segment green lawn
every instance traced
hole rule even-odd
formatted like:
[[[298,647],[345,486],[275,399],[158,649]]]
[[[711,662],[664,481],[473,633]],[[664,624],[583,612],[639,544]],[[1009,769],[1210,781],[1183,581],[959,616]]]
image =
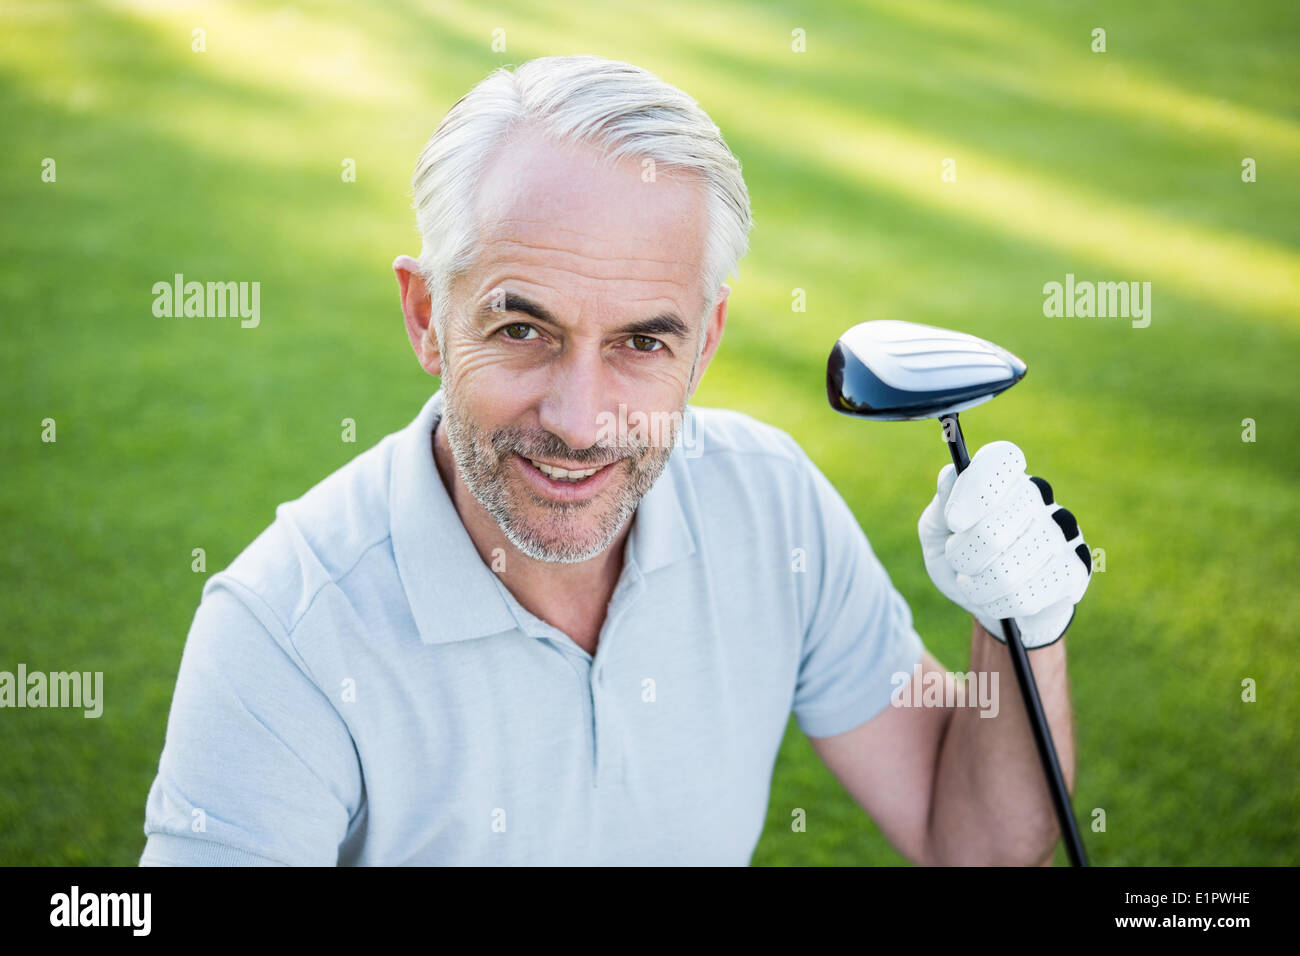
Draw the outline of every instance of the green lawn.
[[[183,642],[205,576],[191,571],[192,548],[206,549],[208,574],[223,567],[273,518],[273,509],[410,419],[436,384],[418,369],[405,338],[389,266],[397,252],[419,252],[407,190],[416,154],[448,106],[494,66],[545,54],[591,52],[639,63],[693,94],[711,114],[743,162],[757,223],[734,290],[725,341],[694,402],[742,410],[791,432],[844,494],[914,612],[919,633],[948,668],[968,665],[968,620],[933,589],[922,564],[914,526],[945,456],[936,425],[870,426],[833,415],[824,398],[825,355],[842,329],[866,318],[903,318],[975,331],[1027,359],[1026,382],[965,422],[972,449],[998,437],[1016,441],[1106,556],[1068,638],[1080,758],[1076,805],[1095,864],[1300,864],[1300,588],[1296,359],[1300,356],[1300,10],[1291,2],[992,2],[558,4],[425,2],[220,5],[7,2],[0,11],[0,312],[3,316],[0,518],[0,669],[103,670],[107,708],[98,721],[67,710],[0,711],[0,863],[134,864]],[[901,861],[790,724],[756,864],[889,864]],[[174,275],[262,282],[261,326],[242,330],[237,320],[155,318],[151,286]],[[1042,286],[1069,273],[1081,279],[1152,282],[1152,325],[1137,330],[1126,319],[1044,318]],[[343,417],[356,419],[357,445],[339,441]],[[793,808],[807,810],[807,833],[790,832]],[[1258,182],[1241,182],[1242,158],[1256,160]],[[1093,28],[1107,30],[1107,53],[1091,52]],[[1094,807],[1106,810],[1106,833],[1088,830]],[[40,441],[44,418],[56,419],[57,443]],[[807,311],[792,312],[792,289],[806,290]],[[1257,442],[1242,442],[1242,419],[1256,421]],[[793,29],[806,30],[806,53],[791,51]],[[356,160],[356,183],[339,177],[344,158]],[[193,29],[205,29],[206,53],[191,51]],[[940,179],[943,159],[955,159],[956,182]],[[1241,701],[1243,679],[1255,680],[1257,701]],[[56,161],[56,182],[41,181],[45,158]]]

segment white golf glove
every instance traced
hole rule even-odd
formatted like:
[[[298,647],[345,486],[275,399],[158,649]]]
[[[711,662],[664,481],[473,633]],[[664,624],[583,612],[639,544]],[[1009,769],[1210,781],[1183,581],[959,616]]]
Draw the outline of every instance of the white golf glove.
[[[1064,634],[1091,578],[1091,556],[1073,514],[1054,503],[1050,486],[1045,480],[1027,475],[1024,455],[1014,443],[999,440],[979,449],[960,476],[950,462],[939,472],[937,493],[922,514],[917,526],[926,568],[939,591],[975,617],[989,634],[1004,643],[1000,619],[1015,618],[1026,650],[1052,644]]]

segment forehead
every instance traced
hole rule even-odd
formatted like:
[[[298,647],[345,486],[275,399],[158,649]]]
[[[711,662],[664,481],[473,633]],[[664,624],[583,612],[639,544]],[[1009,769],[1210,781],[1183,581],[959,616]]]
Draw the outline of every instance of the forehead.
[[[615,286],[637,285],[642,293],[676,298],[697,294],[707,232],[707,192],[704,184],[659,168],[649,178],[640,158],[629,157],[612,164],[589,146],[553,142],[529,131],[510,138],[489,161],[477,190],[476,209],[480,245],[474,268],[484,283],[492,284],[494,273],[517,271],[527,280],[531,271],[544,284],[562,278],[571,291],[574,283],[615,293]]]

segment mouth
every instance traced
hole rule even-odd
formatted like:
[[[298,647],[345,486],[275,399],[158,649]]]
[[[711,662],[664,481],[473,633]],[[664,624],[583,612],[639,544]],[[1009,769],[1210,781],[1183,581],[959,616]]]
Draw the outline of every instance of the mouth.
[[[575,483],[579,482],[597,473],[604,466],[578,470],[554,466],[539,460],[529,458],[528,461],[541,472],[554,480]]]
[[[557,501],[581,501],[591,499],[610,481],[622,459],[600,466],[577,469],[565,467],[525,457],[515,453],[512,457],[529,484],[544,497]]]

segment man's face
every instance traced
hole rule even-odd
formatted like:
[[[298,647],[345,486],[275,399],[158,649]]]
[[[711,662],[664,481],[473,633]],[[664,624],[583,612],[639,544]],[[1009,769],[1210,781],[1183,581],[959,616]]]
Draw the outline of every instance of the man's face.
[[[587,148],[553,144],[531,135],[514,140],[488,164],[477,199],[480,242],[474,266],[452,284],[442,357],[446,434],[463,481],[516,547],[536,560],[570,563],[588,560],[608,548],[667,463],[685,407],[716,346],[725,312],[725,297],[711,310],[700,280],[708,229],[705,186],[660,174],[645,182],[640,161],[600,166],[597,154]],[[638,434],[636,414],[667,427]],[[620,417],[633,423],[623,441],[610,425]],[[580,476],[555,474],[555,467]]]

